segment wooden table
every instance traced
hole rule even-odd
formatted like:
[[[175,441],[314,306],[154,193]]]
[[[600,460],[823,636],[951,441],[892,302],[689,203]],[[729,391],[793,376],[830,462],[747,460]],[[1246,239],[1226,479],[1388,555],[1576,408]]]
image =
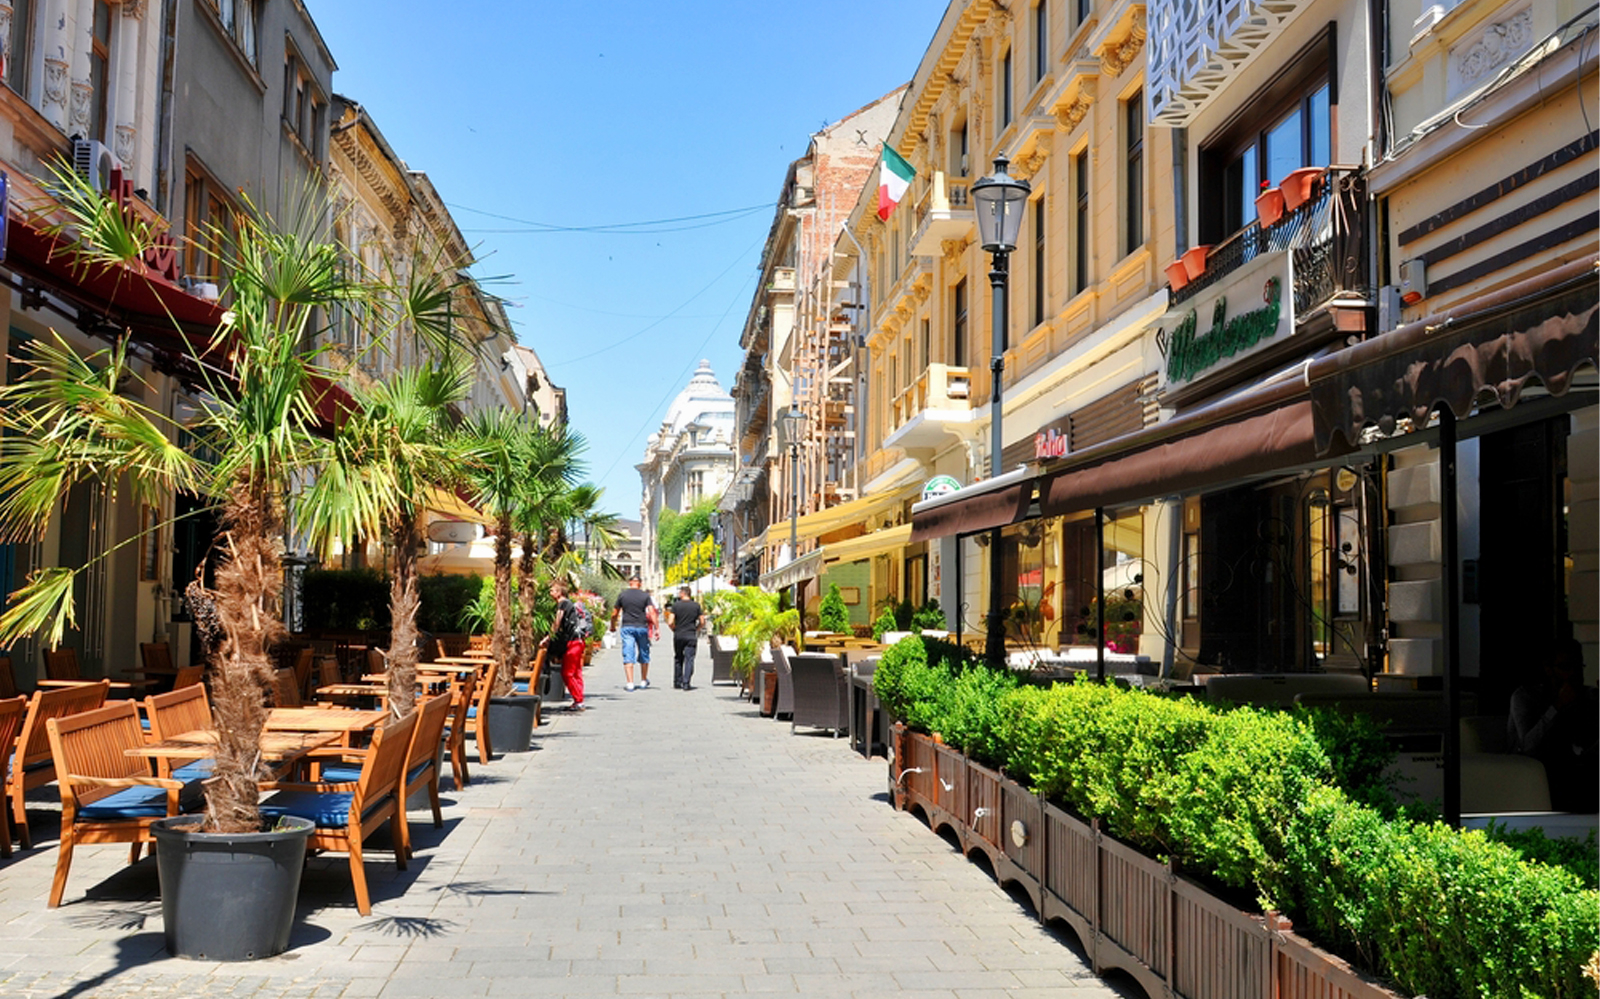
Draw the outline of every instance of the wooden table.
[[[213,755],[220,735],[213,729],[200,729],[176,734],[168,739],[124,750],[124,755],[174,759],[202,759]],[[262,735],[261,746],[263,758],[287,760],[315,749],[336,744],[339,740],[339,732],[265,731]]]
[[[437,660],[427,663],[418,663],[415,669],[419,672],[424,672],[455,675],[467,675],[477,672],[485,663],[478,661],[457,662],[453,661]]]
[[[350,710],[302,707],[298,708],[274,708],[270,710],[266,725],[267,732],[330,732],[347,735],[372,729],[384,723],[390,714],[383,710]]]
[[[439,664],[450,665],[466,665],[476,667],[487,665],[494,661],[493,653],[485,653],[481,655],[461,656],[443,656],[437,657],[429,664],[420,664],[418,666]]]

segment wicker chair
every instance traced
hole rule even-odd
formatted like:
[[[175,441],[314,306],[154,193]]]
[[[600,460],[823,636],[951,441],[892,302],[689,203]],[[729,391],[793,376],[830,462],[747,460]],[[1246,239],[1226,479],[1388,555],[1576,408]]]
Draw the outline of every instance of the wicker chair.
[[[791,732],[800,726],[831,730],[836,738],[847,733],[849,724],[848,681],[841,655],[814,652],[787,656],[793,697],[791,723]]]
[[[737,648],[737,639],[731,636],[715,635],[711,638],[712,677],[710,682],[714,684],[721,682],[734,682],[735,678],[732,671],[732,664]]]
[[[794,696],[790,660],[796,653],[792,647],[779,645],[773,649],[773,660],[777,678],[777,693],[773,715],[774,719],[781,720],[787,717],[792,717],[794,709]]]

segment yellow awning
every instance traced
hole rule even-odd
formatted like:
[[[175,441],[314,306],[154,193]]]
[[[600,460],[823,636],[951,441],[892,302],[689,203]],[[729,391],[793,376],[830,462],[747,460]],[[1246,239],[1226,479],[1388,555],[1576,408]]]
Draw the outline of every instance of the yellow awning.
[[[438,488],[428,488],[424,498],[424,506],[429,511],[451,519],[468,521],[489,526],[493,526],[493,520],[470,505],[454,492]]]
[[[838,504],[816,512],[800,516],[796,526],[798,536],[803,539],[813,538],[839,529],[848,525],[865,522],[869,518],[880,515],[898,507],[912,492],[913,488],[902,488]],[[768,529],[774,531],[781,525],[775,523]],[[786,540],[788,534],[784,533],[781,537]],[[786,522],[782,527],[787,530]]]
[[[911,543],[912,524],[905,524],[873,532],[857,538],[826,544],[823,549],[825,562],[852,562],[883,553],[900,550]]]

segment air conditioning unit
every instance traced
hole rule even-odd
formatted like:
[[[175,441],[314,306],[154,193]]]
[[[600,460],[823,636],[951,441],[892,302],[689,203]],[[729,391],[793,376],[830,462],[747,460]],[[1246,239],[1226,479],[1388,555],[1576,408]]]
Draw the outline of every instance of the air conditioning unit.
[[[81,176],[89,179],[96,190],[105,191],[111,186],[112,170],[120,171],[124,168],[120,161],[105,144],[96,140],[73,139],[73,163],[75,171]]]

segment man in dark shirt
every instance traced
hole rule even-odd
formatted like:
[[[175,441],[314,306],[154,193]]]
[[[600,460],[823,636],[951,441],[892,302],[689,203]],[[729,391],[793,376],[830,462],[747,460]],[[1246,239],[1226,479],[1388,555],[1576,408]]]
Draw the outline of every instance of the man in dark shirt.
[[[674,659],[674,688],[682,690],[690,690],[693,665],[702,619],[702,608],[692,597],[689,586],[680,586],[677,599],[667,609],[667,622],[673,633]]]
[[[648,669],[650,658],[650,643],[657,633],[656,609],[649,592],[643,589],[641,577],[636,574],[630,580],[630,586],[619,594],[610,625],[620,635],[625,675],[625,690],[634,691],[634,665],[638,663],[640,674],[639,690],[649,688]]]

